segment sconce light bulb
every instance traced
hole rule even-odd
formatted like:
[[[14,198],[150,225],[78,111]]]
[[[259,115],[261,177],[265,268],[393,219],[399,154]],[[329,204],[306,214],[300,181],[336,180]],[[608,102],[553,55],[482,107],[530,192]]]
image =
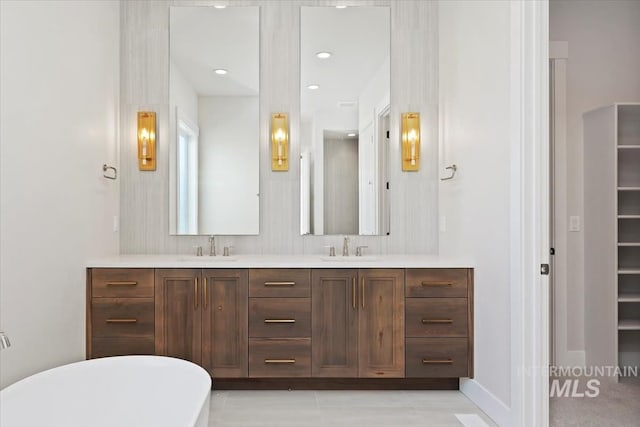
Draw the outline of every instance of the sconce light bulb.
[[[279,143],[283,141],[284,141],[285,137],[284,131],[282,129],[278,129],[275,133],[275,137],[276,139]]]

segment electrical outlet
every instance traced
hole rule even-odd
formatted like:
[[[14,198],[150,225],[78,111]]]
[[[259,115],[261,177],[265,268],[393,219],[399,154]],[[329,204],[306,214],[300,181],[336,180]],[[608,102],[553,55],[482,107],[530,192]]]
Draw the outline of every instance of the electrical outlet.
[[[581,218],[578,216],[570,216],[569,219],[569,231],[572,232],[577,232],[581,231]]]
[[[446,233],[447,229],[446,216],[442,215],[440,217],[440,232],[445,233]]]

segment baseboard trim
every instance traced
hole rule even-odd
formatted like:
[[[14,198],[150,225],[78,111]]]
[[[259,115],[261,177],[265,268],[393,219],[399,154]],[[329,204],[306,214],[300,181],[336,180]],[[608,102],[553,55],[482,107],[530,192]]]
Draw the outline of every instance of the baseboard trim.
[[[460,379],[460,391],[466,396],[493,420],[498,426],[505,427],[512,425],[511,409],[474,379]]]

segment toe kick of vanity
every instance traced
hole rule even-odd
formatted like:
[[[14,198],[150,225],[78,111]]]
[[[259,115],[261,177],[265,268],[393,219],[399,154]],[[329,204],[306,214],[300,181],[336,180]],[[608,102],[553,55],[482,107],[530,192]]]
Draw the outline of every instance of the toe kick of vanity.
[[[165,355],[189,360],[204,367],[214,379],[214,386],[221,388],[457,388],[457,378],[473,376],[473,268],[269,268],[143,268],[96,266],[87,269],[87,358],[136,354]]]

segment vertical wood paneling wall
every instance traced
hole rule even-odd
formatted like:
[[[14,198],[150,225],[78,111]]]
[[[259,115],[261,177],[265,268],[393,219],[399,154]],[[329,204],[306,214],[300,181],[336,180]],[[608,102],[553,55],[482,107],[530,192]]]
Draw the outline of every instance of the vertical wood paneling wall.
[[[120,179],[121,190],[120,246],[122,254],[189,253],[195,245],[207,246],[206,236],[169,236],[168,196],[169,96],[169,6],[212,6],[216,1],[178,1],[142,0],[121,2],[121,122]],[[390,163],[391,207],[391,234],[387,236],[354,236],[350,245],[368,245],[370,254],[436,253],[438,246],[438,176],[437,1],[394,1],[340,1],[355,6],[391,6],[391,135]],[[319,254],[325,252],[324,245],[342,245],[341,236],[299,236],[299,162],[291,160],[289,173],[271,172],[269,156],[269,118],[271,112],[284,111],[290,114],[290,159],[299,159],[300,143],[299,58],[300,6],[334,6],[337,1],[247,1],[230,1],[231,5],[260,6],[261,37],[260,46],[260,234],[256,236],[220,236],[217,240],[218,249],[233,244],[235,253],[268,254]],[[156,172],[142,172],[137,169],[136,146],[136,111],[145,109],[156,111],[158,127],[158,165]],[[420,111],[422,123],[421,170],[406,174],[401,171],[400,144],[400,114],[409,111]]]

